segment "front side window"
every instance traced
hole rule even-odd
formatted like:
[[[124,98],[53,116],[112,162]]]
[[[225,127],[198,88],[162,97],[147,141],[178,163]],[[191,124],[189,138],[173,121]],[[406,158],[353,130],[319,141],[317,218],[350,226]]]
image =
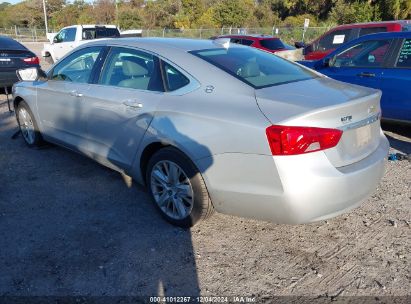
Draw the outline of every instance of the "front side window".
[[[103,47],[90,47],[75,52],[64,59],[57,64],[54,68],[50,77],[51,80],[60,81],[66,81],[78,83],[85,83],[89,82],[92,70],[101,51]]]
[[[182,74],[182,73],[172,66],[165,62],[163,62],[163,68],[167,90],[168,91],[172,91],[176,90],[185,86],[190,82],[188,78]]]
[[[336,67],[382,67],[388,51],[391,40],[373,40],[369,41],[365,41],[351,47],[343,51],[336,56],[332,65]]]
[[[227,49],[223,48],[194,51],[189,52],[215,66],[257,89],[270,86],[310,79],[317,77],[314,73],[310,71],[284,59],[254,48],[235,47],[231,47]]]
[[[76,33],[76,28],[66,28],[68,29],[64,29],[58,33],[54,39],[54,42],[57,43],[66,42],[70,42],[75,41]]]
[[[346,29],[348,30],[337,30],[330,33],[321,38],[318,44],[317,50],[321,51],[325,51],[339,47],[342,44],[348,41],[350,33],[351,33],[351,29]]]
[[[405,39],[399,53],[396,63],[395,67],[406,68],[411,68],[411,39]]]
[[[133,89],[155,91],[164,91],[160,68],[159,67],[159,59],[151,54],[137,50],[117,47],[119,48],[113,48],[108,57],[100,79],[99,84]]]

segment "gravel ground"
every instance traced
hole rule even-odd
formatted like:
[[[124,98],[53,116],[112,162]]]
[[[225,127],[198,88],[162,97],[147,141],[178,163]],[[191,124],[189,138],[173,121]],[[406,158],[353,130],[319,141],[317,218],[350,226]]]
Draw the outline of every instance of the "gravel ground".
[[[349,296],[411,296],[410,287],[411,162],[405,161],[388,162],[385,176],[375,193],[359,208],[349,213],[327,221],[297,226],[279,225],[216,214],[209,220],[188,231],[176,228],[164,222],[156,211],[147,193],[139,186],[129,184],[120,174],[103,167],[80,155],[52,145],[37,149],[28,148],[21,137],[10,139],[17,129],[14,116],[8,113],[4,96],[0,96],[0,296],[78,296],[123,295],[228,296],[249,295],[261,300],[276,295],[340,297]],[[392,125],[384,125],[392,147],[391,152],[411,153],[411,128]]]

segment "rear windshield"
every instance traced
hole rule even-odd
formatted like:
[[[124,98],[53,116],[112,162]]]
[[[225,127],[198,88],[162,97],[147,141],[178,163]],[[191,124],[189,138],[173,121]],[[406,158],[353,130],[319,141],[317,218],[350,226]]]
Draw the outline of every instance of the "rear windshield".
[[[314,73],[291,62],[269,53],[253,48],[239,46],[237,47],[231,47],[227,49],[223,48],[194,51],[189,52],[214,65],[235,77],[257,89],[292,82],[300,81],[310,79],[317,77]]]
[[[26,50],[26,48],[18,42],[8,37],[1,37],[0,35],[0,50]]]
[[[285,48],[285,46],[280,39],[263,39],[265,40],[260,40],[260,44],[265,48],[270,50],[274,50],[283,49]]]
[[[86,40],[102,38],[115,38],[120,36],[120,34],[117,28],[108,28],[102,27],[100,28],[89,28],[83,29],[83,39]]]

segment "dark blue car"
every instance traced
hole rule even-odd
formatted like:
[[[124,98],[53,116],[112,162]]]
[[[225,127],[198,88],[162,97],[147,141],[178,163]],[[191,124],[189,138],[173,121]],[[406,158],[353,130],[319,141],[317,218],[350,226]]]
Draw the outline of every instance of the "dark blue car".
[[[381,105],[383,118],[387,120],[393,120],[411,123],[411,31],[406,32],[391,32],[366,35],[352,41],[342,46],[322,59],[315,61],[300,61],[300,63],[332,78],[342,81],[369,87],[380,89],[382,93]]]

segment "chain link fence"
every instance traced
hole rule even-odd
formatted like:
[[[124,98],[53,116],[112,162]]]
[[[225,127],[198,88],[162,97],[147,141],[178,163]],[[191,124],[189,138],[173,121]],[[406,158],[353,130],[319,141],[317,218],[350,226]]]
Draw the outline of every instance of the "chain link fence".
[[[276,26],[269,28],[235,28],[227,27],[211,29],[170,29],[166,28],[162,29],[142,29],[142,37],[172,37],[191,38],[206,39],[220,35],[235,34],[257,34],[272,35],[280,37],[286,43],[292,44],[296,41],[312,41],[331,28],[327,27],[309,27],[305,31],[303,27],[277,27]],[[21,42],[43,42],[47,41],[45,29],[31,28],[12,27],[10,28],[0,28],[0,35],[4,35],[9,36]]]
[[[309,27],[305,31],[303,27],[283,27],[261,28],[223,28],[225,27],[217,29],[187,29],[183,30],[179,29],[144,29],[142,33],[143,37],[174,37],[193,38],[206,39],[220,35],[239,34],[260,34],[277,36],[287,43],[293,44],[296,41],[311,41],[318,37],[330,29],[330,27]]]

